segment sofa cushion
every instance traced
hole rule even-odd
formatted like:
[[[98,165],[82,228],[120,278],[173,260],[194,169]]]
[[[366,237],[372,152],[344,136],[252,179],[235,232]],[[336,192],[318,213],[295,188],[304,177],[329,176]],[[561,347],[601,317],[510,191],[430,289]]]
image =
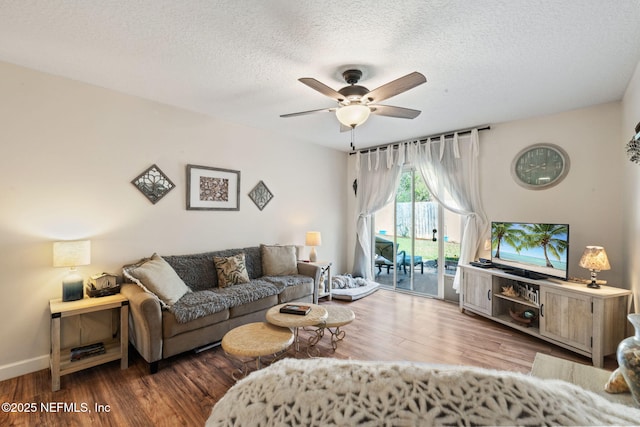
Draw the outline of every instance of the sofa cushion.
[[[155,253],[151,257],[143,259],[137,263],[123,267],[123,275],[140,286],[146,291],[156,295],[165,307],[169,307],[176,303],[180,298],[190,291],[188,287],[169,264],[160,256]]]
[[[225,288],[214,288],[211,291],[225,298],[228,308],[236,307],[243,304],[247,304],[265,297],[276,295],[278,294],[278,288],[272,284],[261,280],[251,280],[250,282],[227,287]]]
[[[212,314],[226,311],[230,303],[229,299],[225,296],[210,290],[192,292],[185,295],[173,305],[170,309],[176,319],[180,323],[186,323]]]
[[[250,280],[246,269],[245,260],[245,253],[240,253],[232,256],[226,257],[213,256],[213,261],[215,265],[218,278],[218,283],[219,287],[224,287],[241,283],[248,283]]]
[[[298,274],[296,254],[295,246],[291,245],[261,245],[262,267],[262,272],[264,276],[276,276],[293,275]]]
[[[215,313],[201,317],[191,321],[182,323],[178,321],[174,314],[169,311],[163,311],[162,320],[163,325],[162,330],[163,338],[168,338],[216,324],[226,321],[229,317],[229,310],[223,310],[225,311]]]
[[[282,291],[288,287],[297,286],[301,284],[307,284],[305,283],[314,284],[314,279],[308,276],[301,275],[295,274],[297,275],[277,276],[265,276],[260,279],[270,283],[277,287],[279,291]]]
[[[300,275],[288,275],[286,276],[266,276],[261,279],[271,283],[278,288],[279,292],[278,297],[278,302],[281,303],[298,300],[313,294],[314,286],[314,279],[308,276]]]
[[[274,295],[256,300],[252,302],[229,308],[229,315],[231,319],[235,319],[239,317],[262,311],[265,312],[269,309],[275,305],[279,303],[278,295]],[[260,320],[264,322],[264,315]]]

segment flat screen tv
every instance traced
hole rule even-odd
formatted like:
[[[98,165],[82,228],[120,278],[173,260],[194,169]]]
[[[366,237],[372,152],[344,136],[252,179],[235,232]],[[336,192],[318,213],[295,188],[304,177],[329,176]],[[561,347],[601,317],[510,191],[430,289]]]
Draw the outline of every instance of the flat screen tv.
[[[551,277],[567,280],[568,276],[569,224],[556,224],[509,222],[492,222],[491,229],[491,260],[493,265],[510,273],[535,279]]]

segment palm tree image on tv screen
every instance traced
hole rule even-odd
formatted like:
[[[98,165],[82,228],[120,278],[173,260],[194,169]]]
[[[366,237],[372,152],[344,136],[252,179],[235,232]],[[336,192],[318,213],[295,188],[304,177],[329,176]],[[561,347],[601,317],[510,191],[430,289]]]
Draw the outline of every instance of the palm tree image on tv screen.
[[[568,270],[569,224],[518,223],[510,222],[492,222],[491,233],[492,263],[500,268],[517,273],[537,273],[544,276],[567,279]]]

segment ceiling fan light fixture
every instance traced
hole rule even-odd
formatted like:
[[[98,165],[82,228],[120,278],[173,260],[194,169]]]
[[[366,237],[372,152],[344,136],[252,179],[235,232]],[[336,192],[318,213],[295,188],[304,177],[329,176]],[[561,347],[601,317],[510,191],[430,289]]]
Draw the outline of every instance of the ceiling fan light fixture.
[[[336,112],[336,115],[339,121],[344,125],[353,128],[357,126],[361,125],[367,120],[369,116],[371,111],[369,107],[365,105],[359,104],[352,104],[340,107]]]

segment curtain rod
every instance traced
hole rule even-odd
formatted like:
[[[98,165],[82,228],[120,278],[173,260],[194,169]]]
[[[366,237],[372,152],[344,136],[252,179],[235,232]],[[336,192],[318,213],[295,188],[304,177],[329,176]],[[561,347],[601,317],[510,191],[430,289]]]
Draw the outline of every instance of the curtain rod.
[[[433,138],[443,136],[446,138],[453,137],[456,132],[459,135],[469,134],[472,130],[477,128],[470,128],[472,129],[467,129],[455,131],[450,131],[445,133],[422,137],[417,140],[420,143],[425,143],[429,138]],[[386,150],[389,144],[381,145],[370,147],[350,152],[349,155],[352,155],[358,152],[362,153],[366,153],[380,148],[381,151]],[[491,130],[490,125],[485,125],[480,127],[477,127],[478,131]],[[393,148],[399,147],[403,143],[412,141],[405,141],[403,142],[393,143]]]

